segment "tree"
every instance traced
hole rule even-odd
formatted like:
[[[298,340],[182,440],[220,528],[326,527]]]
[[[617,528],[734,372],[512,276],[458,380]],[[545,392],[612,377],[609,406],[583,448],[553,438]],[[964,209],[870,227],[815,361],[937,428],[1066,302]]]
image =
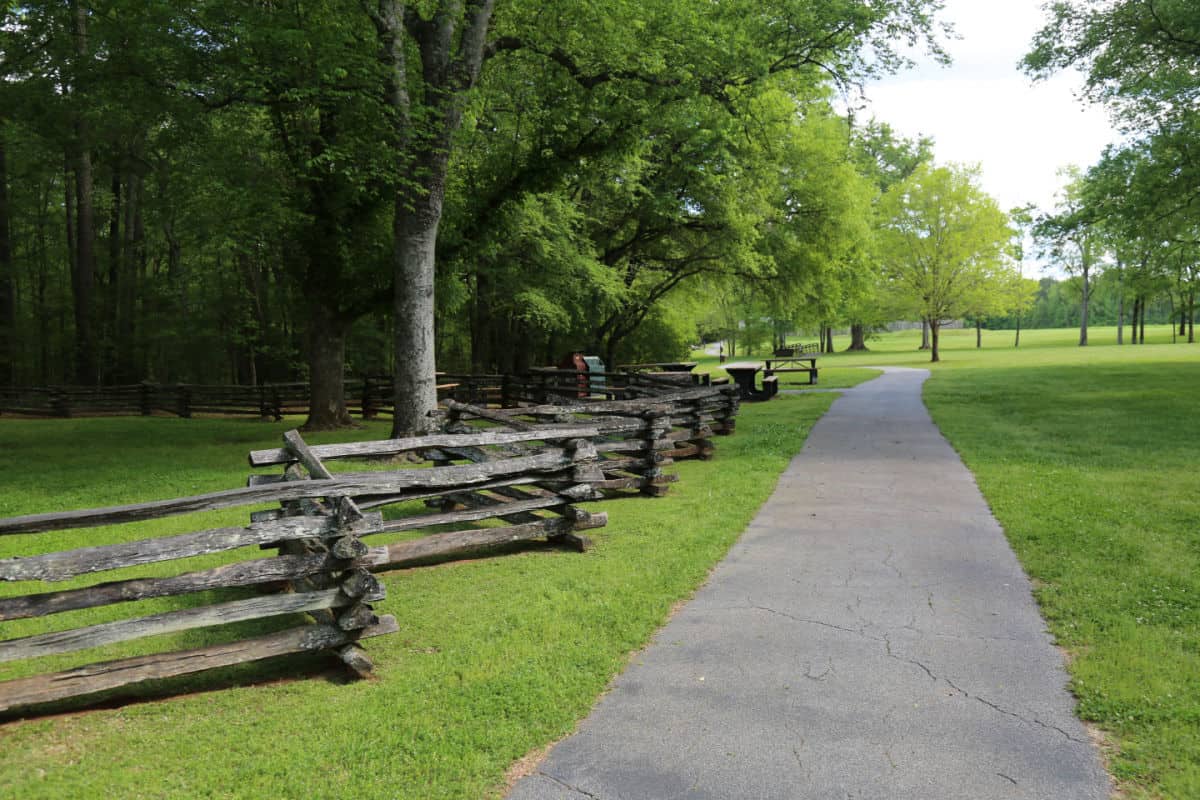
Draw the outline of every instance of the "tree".
[[[1060,194],[1060,200],[1054,213],[1041,216],[1034,229],[1035,238],[1041,242],[1047,255],[1068,272],[1080,276],[1081,304],[1079,346],[1088,345],[1089,310],[1092,286],[1092,271],[1101,264],[1103,255],[1102,239],[1098,231],[1096,209],[1085,201],[1084,175],[1078,167],[1072,166],[1059,171],[1059,175],[1068,179]]]
[[[876,190],[875,202],[895,184],[910,177],[917,168],[931,161],[933,154],[933,140],[928,137],[910,139],[899,136],[889,124],[873,119],[863,127],[855,130],[852,140],[852,156],[859,173],[872,183]],[[880,280],[881,274],[872,263],[875,257],[873,252],[864,252],[864,261],[856,270],[857,291],[850,296],[845,315],[850,322],[851,342],[848,351],[866,351],[866,331],[873,325],[881,325],[895,318]]]
[[[702,0],[573,4],[515,3],[504,6],[490,37],[492,0],[446,0],[407,10],[394,0],[381,0],[372,14],[392,77],[388,92],[396,118],[395,142],[404,159],[398,186],[395,232],[396,432],[423,427],[433,403],[433,299],[437,238],[449,168],[465,103],[486,61],[490,70],[514,57],[518,65],[547,61],[594,105],[600,97],[609,102],[595,107],[600,119],[618,119],[617,129],[656,124],[670,106],[712,105],[733,110],[775,75],[798,75],[811,86],[834,80],[847,86],[864,76],[889,71],[905,62],[896,42],[912,45],[932,39],[937,3],[924,0],[890,0],[869,4],[840,0],[815,5],[797,0],[713,3]],[[650,307],[714,254],[694,240],[694,229],[676,232],[668,249],[662,240],[647,244],[686,267],[661,281],[645,281],[628,313],[611,314],[599,323],[609,348],[645,318]],[[576,146],[603,153],[586,139],[597,127],[594,114],[566,121]],[[543,105],[577,109],[562,80],[554,80],[555,95]],[[527,173],[518,169],[513,188],[543,191],[553,174],[523,184]],[[554,162],[573,145],[563,147],[524,154],[536,163]],[[559,166],[569,173],[579,169],[578,154]],[[512,191],[490,197],[513,199]]]
[[[981,295],[1000,294],[1014,271],[1007,255],[1012,235],[1005,212],[978,186],[979,168],[923,165],[886,193],[880,203],[880,249],[884,274],[889,286],[913,313],[929,321],[931,336],[931,362],[939,362],[939,331],[943,321],[963,316],[979,306]]]

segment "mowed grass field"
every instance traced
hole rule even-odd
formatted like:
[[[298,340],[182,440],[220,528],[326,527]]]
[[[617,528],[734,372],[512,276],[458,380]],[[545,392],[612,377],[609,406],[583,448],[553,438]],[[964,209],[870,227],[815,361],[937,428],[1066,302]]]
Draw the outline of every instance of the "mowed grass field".
[[[589,532],[597,546],[586,554],[546,549],[383,574],[389,597],[376,608],[399,618],[401,633],[365,642],[378,670],[371,680],[346,684],[331,657],[293,658],[145,686],[99,709],[76,702],[41,709],[26,719],[0,718],[0,798],[457,798],[474,800],[500,795],[513,762],[570,732],[619,670],[665,620],[674,604],[689,596],[741,533],[833,396],[819,395],[743,407],[735,436],[719,438],[714,461],[677,463],[680,480],[665,498],[633,497],[596,504],[610,519],[608,527]],[[117,418],[31,421],[0,419],[0,516],[156,499],[244,485],[246,451],[277,444],[284,426],[247,421]],[[0,537],[0,557],[245,522],[248,508],[126,527]],[[177,649],[296,624],[295,617],[225,630],[194,631],[22,664],[0,664],[0,679],[160,649]],[[112,608],[0,624],[0,639],[112,617]],[[115,613],[153,613],[189,602],[178,597],[126,605]],[[311,442],[386,437],[386,427],[374,425],[351,434],[312,435]],[[0,595],[30,590],[31,584],[0,585]],[[188,567],[212,566],[213,558],[188,561]],[[121,572],[123,577],[148,574],[150,567]],[[230,598],[211,592],[193,603]]]
[[[509,763],[570,731],[612,676],[728,549],[833,396],[818,394],[744,406],[737,435],[719,441],[716,461],[679,464],[681,480],[663,500],[631,499],[602,504],[612,520],[589,554],[540,551],[386,575],[389,597],[380,610],[398,615],[403,632],[367,642],[380,674],[366,683],[342,684],[321,658],[257,666],[143,690],[147,701],[0,723],[0,796],[41,797],[318,797],[479,798],[499,795]],[[1012,332],[985,331],[982,351],[974,348],[974,331],[943,332],[943,362],[934,366],[924,394],[935,420],[969,465],[1031,577],[1049,626],[1067,653],[1080,715],[1106,733],[1111,768],[1126,798],[1200,798],[1200,402],[1200,345],[1174,344],[1166,326],[1147,330],[1147,346],[1112,346],[1115,330],[1093,328],[1090,348],[1076,348],[1077,331],[1024,331],[1020,350],[1012,350]],[[145,499],[240,485],[245,450],[273,443],[283,428],[259,423],[136,419],[24,422],[0,420],[0,515]],[[877,375],[862,365],[930,366],[915,331],[871,340],[871,353],[821,356],[821,387],[852,385]],[[0,540],[0,555],[14,554],[17,544]],[[382,436],[379,428],[357,432],[356,439]],[[704,357],[702,367],[719,373],[715,358]],[[245,511],[219,517],[234,525]]]

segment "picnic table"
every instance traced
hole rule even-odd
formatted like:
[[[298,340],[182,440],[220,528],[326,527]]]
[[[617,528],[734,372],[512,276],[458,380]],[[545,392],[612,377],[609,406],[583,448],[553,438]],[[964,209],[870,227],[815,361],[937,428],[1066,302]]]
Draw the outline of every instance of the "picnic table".
[[[763,370],[763,364],[756,362],[736,362],[723,365],[725,370],[735,382],[742,400],[752,402],[768,400],[778,392],[778,378],[772,375],[765,375],[760,390],[756,385],[756,379],[757,373]]]
[[[696,374],[691,372],[699,363],[693,361],[679,362],[653,362],[649,363],[620,365],[618,369],[625,372],[636,372],[650,377],[685,386],[695,385],[702,386],[710,385],[710,376],[706,374]]]
[[[795,355],[793,356],[772,358],[765,361],[764,376],[773,376],[779,373],[794,373],[805,372],[809,375],[808,385],[816,385],[818,381],[817,355]]]

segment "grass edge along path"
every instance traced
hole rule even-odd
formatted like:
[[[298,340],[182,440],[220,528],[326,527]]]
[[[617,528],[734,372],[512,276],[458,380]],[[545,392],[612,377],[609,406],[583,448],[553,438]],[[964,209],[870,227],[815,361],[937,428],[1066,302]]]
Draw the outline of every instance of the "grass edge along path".
[[[477,798],[499,794],[511,763],[570,732],[633,652],[643,647],[677,602],[693,593],[741,534],[834,396],[821,394],[743,406],[736,436],[720,439],[715,460],[677,464],[680,480],[665,499],[631,498],[599,504],[611,514],[608,527],[593,532],[597,547],[585,554],[546,550],[384,574],[389,596],[378,610],[398,616],[402,633],[367,644],[378,670],[376,679],[350,684],[310,671],[302,680],[270,682],[286,672],[266,666],[166,688],[196,690],[193,694],[159,697],[148,687],[149,702],[0,724],[0,788],[22,798],[101,797],[236,797]],[[111,439],[122,442],[138,421],[88,420],[66,424],[72,441],[91,424],[123,432]],[[43,453],[56,423],[38,422]],[[227,477],[235,485],[246,472],[239,468]],[[214,439],[225,440],[220,423],[213,423]],[[279,434],[264,427],[267,445]],[[107,501],[99,486],[93,504]],[[107,459],[120,462],[116,444]],[[86,500],[86,492],[78,489],[72,500]],[[53,471],[53,463],[28,465]]]
[[[1025,366],[1010,360],[935,370],[925,389],[926,402],[935,421],[968,465],[1035,587],[1035,594],[1052,634],[1069,655],[1069,670],[1080,717],[1106,731],[1109,767],[1124,796],[1132,798],[1200,798],[1200,480],[1195,465],[1195,445],[1200,439],[1200,417],[1195,410],[1195,392],[1200,386],[1200,353],[1162,348],[1141,353],[1116,348],[1063,351],[1060,363]]]

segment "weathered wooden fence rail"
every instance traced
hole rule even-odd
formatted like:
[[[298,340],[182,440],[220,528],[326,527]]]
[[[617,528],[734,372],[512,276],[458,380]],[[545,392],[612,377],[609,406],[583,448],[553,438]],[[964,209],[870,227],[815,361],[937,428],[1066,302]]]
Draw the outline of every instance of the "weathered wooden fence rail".
[[[465,433],[486,425],[499,429],[535,432],[549,425],[594,425],[600,437],[596,444],[603,480],[593,485],[602,490],[634,490],[657,497],[665,494],[678,476],[664,470],[678,458],[711,458],[714,448],[712,436],[733,433],[739,403],[736,393],[730,386],[703,386],[681,391],[677,389],[634,400],[605,400],[592,398],[549,404],[496,409],[448,400],[442,416],[442,429],[449,433]]]
[[[0,641],[0,663],[61,654],[163,634],[307,612],[314,621],[270,634],[183,651],[149,654],[0,682],[0,712],[122,687],[153,678],[166,678],[292,653],[332,650],[356,673],[365,674],[373,665],[357,641],[397,631],[395,618],[375,615],[372,604],[384,598],[384,587],[370,572],[453,558],[511,543],[543,538],[581,549],[588,544],[580,531],[605,525],[607,515],[587,513],[578,504],[601,497],[596,427],[562,425],[531,430],[310,446],[293,430],[284,435],[284,447],[250,453],[252,467],[283,467],[282,474],[253,474],[245,488],[131,505],[0,519],[0,537],[19,535],[35,549],[41,532],[127,523],[232,507],[276,503],[279,507],[251,513],[250,524],[0,559],[1,581],[63,581],[137,566],[236,551],[251,547],[279,549],[276,556],[232,562],[162,577],[121,577],[89,585],[0,598],[0,621],[27,619],[151,598],[183,596],[216,589],[232,596],[220,602],[131,617]],[[332,472],[325,463],[342,459],[382,459],[405,454],[432,464],[401,469]],[[363,537],[408,532],[428,534],[374,546]],[[386,519],[377,508],[397,505],[399,517]],[[512,524],[477,528],[476,524],[492,519]],[[457,528],[427,533],[434,525]]]

